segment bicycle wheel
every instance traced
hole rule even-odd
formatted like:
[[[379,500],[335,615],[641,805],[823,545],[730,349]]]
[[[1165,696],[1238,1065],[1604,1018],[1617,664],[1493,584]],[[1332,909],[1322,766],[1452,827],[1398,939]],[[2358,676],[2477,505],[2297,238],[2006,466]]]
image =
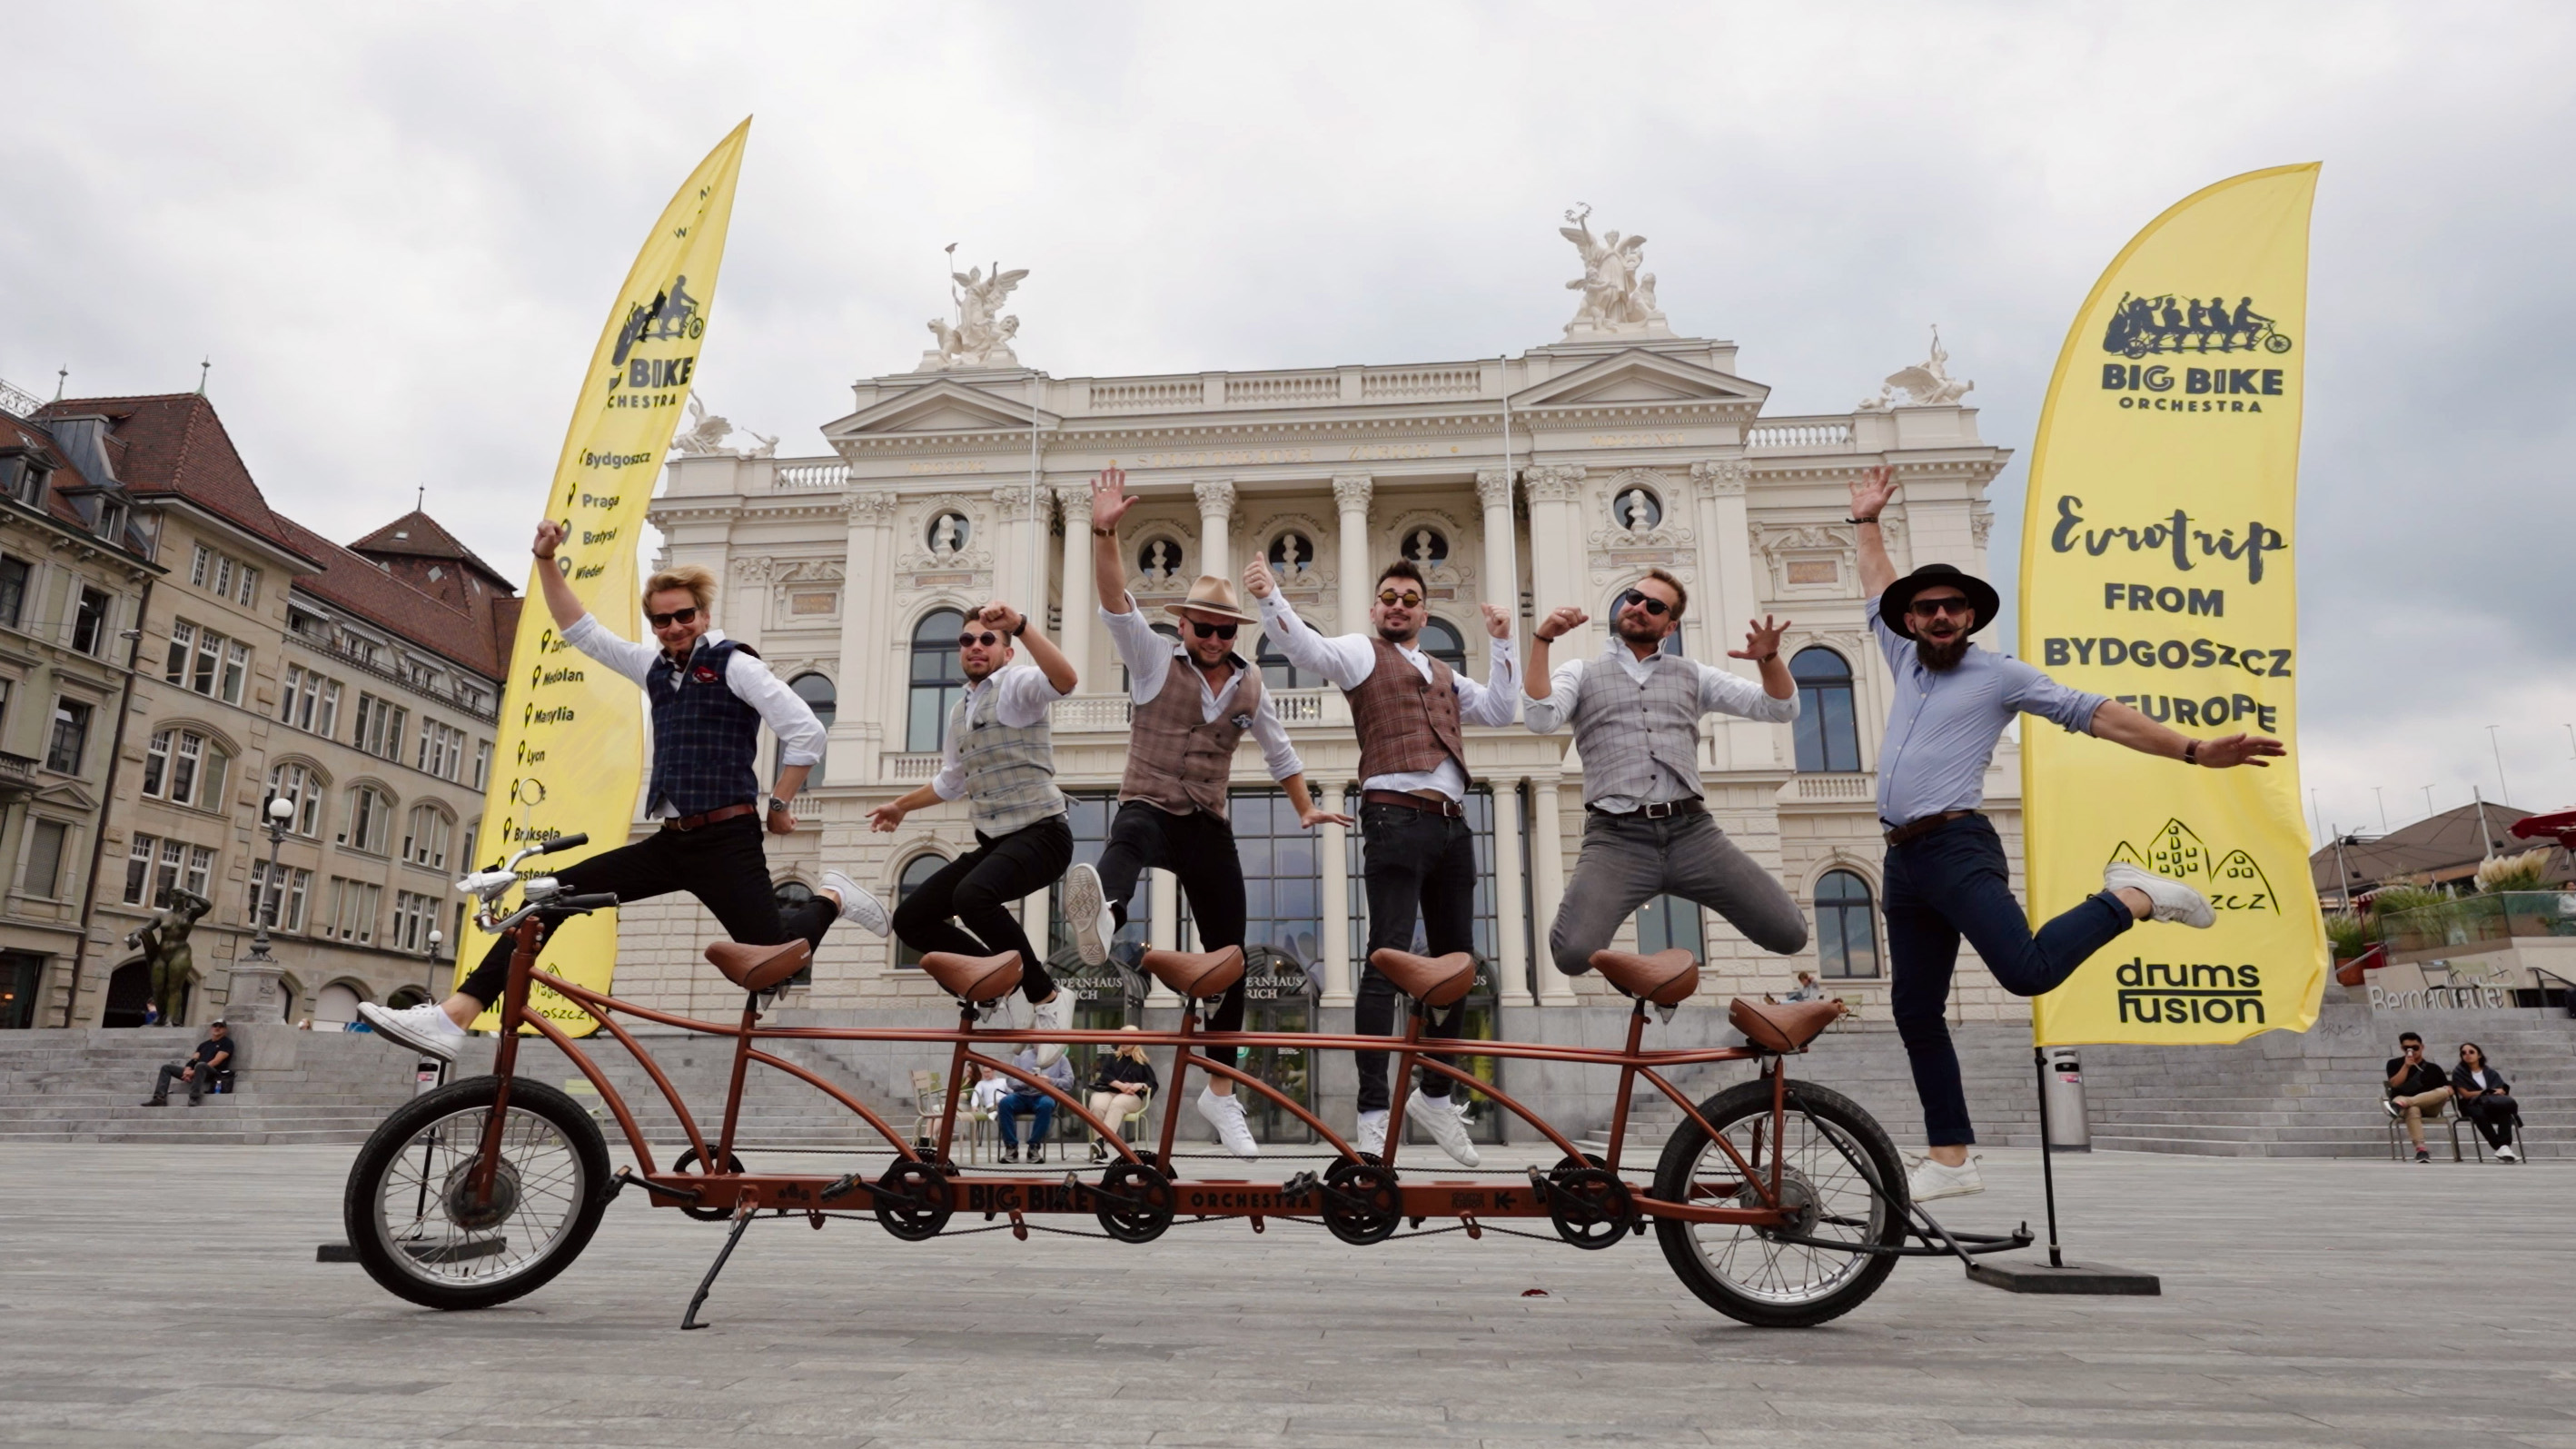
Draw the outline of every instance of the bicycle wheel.
[[[1692,1293],[1727,1316],[1758,1326],[1798,1327],[1818,1325],[1850,1311],[1874,1293],[1896,1266],[1894,1257],[1817,1244],[1901,1246],[1906,1236],[1898,1153],[1874,1119],[1843,1095],[1811,1084],[1791,1083],[1781,1143],[1772,1140],[1771,1085],[1759,1080],[1738,1085],[1701,1103],[1700,1115],[1767,1179],[1777,1151],[1784,1204],[1796,1212],[1788,1224],[1771,1228],[1658,1219],[1657,1234],[1668,1263]],[[1762,1205],[1762,1195],[1697,1124],[1686,1120],[1667,1142],[1654,1182],[1654,1196],[1668,1202],[1750,1207]]]
[[[503,1127],[500,1162],[489,1200],[478,1202],[470,1181],[500,1079],[485,1075],[420,1096],[395,1111],[371,1135],[353,1164],[344,1199],[344,1224],[356,1256],[379,1285],[410,1302],[447,1310],[487,1307],[523,1296],[553,1279],[583,1251],[605,1211],[609,1173],[606,1147],[595,1123],[564,1092],[523,1078],[513,1081]]]

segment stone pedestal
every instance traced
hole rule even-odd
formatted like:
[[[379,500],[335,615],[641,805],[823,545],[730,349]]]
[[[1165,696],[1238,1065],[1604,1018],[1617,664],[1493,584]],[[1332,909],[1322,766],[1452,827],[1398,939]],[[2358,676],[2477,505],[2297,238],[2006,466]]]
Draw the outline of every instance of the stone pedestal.
[[[263,961],[246,957],[236,962],[230,970],[223,1011],[229,1022],[245,1024],[275,1024],[285,1021],[285,1007],[281,964],[273,960]]]

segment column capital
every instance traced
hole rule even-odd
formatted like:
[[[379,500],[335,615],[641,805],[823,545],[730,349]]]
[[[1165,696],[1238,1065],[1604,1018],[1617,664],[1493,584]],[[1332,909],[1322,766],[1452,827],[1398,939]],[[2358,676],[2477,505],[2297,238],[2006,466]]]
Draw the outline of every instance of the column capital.
[[[844,502],[845,515],[852,526],[884,525],[890,522],[898,504],[897,495],[891,491],[876,490],[848,494]]]
[[[1527,469],[1523,476],[1524,485],[1532,501],[1575,501],[1579,485],[1587,475],[1587,469],[1581,465],[1544,465]]]
[[[1088,482],[1082,483],[1060,484],[1054,485],[1054,495],[1069,521],[1077,518],[1088,519],[1092,512],[1092,494]]]
[[[1480,503],[1485,509],[1508,508],[1512,505],[1512,472],[1507,469],[1498,467],[1477,470],[1476,485]]]
[[[1749,464],[1739,458],[1705,460],[1693,463],[1690,468],[1690,476],[1703,497],[1744,496],[1749,478]]]
[[[1195,482],[1193,488],[1202,516],[1230,517],[1235,501],[1235,485],[1232,479],[1212,479]]]
[[[1356,512],[1365,514],[1369,509],[1373,492],[1373,476],[1365,473],[1346,473],[1333,475],[1332,484],[1338,510],[1344,513]]]

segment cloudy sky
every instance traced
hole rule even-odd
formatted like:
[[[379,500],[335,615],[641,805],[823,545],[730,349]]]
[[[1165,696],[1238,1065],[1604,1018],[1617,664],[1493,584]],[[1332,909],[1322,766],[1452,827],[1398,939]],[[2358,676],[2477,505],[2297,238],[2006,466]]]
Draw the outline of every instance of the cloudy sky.
[[[49,396],[66,366],[73,395],[190,389],[210,355],[212,396],[272,502],[337,538],[355,537],[428,494],[431,511],[512,573],[583,362],[643,229],[693,162],[744,114],[757,116],[700,389],[721,412],[810,454],[857,376],[908,369],[947,298],[942,246],[1034,271],[1015,301],[1023,359],[1058,375],[1442,360],[1514,352],[1555,339],[1568,310],[1559,212],[1589,201],[1598,225],[1640,233],[1677,328],[1734,340],[1778,412],[1843,410],[1913,360],[1936,321],[1990,439],[2024,451],[2066,322],[2114,251],[2166,205],[2209,181],[2272,163],[2325,161],[2316,217],[2301,542],[2306,772],[2327,821],[2373,830],[2505,789],[2520,806],[2576,804],[2576,631],[2567,627],[2576,506],[2566,495],[2576,287],[2569,279],[2576,8],[2537,5],[1729,6],[1298,5],[1287,19],[1221,6],[77,6],[0,0],[10,51],[11,202],[0,210],[0,376]],[[2025,477],[2018,461],[1994,486],[1998,572],[2015,558]]]

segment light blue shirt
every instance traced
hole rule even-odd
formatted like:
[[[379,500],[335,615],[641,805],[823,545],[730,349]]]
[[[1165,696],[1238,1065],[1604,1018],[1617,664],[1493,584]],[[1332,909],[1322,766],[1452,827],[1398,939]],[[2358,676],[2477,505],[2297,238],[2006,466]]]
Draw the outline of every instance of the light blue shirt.
[[[1873,596],[1864,607],[1895,678],[1895,695],[1878,769],[1877,810],[1884,824],[1895,826],[1947,811],[1974,809],[1982,803],[1982,779],[2004,730],[2018,713],[2036,714],[2076,733],[2089,733],[2090,720],[2107,697],[2062,686],[2028,663],[1970,645],[1959,665],[1947,672],[1930,671],[1918,659],[1915,642],[1893,631],[1880,616],[1880,600]]]

